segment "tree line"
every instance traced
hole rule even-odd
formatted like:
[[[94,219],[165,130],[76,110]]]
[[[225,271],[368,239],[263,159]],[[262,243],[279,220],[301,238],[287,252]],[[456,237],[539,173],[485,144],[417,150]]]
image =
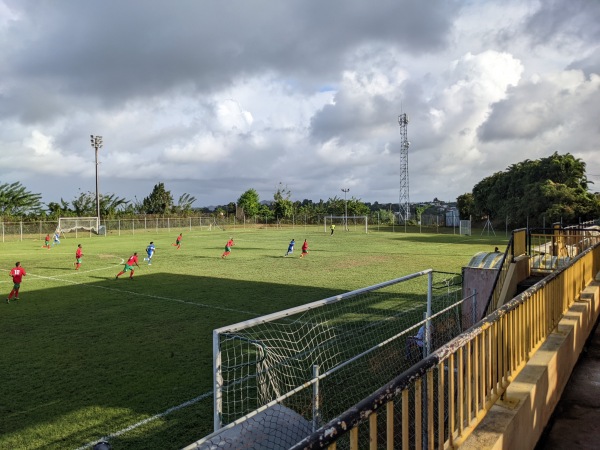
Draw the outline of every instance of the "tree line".
[[[555,152],[549,157],[517,163],[478,182],[471,192],[458,196],[456,203],[461,219],[490,220],[518,227],[527,225],[534,226],[556,222],[575,223],[579,220],[590,220],[600,218],[600,196],[590,192],[588,188],[591,183],[586,176],[586,163],[568,153],[562,156]],[[321,216],[325,215],[348,216],[376,216],[380,223],[394,223],[399,205],[390,203],[367,203],[356,197],[346,198],[334,197],[316,202],[312,200],[292,201],[290,189],[280,181],[271,199],[261,200],[256,190],[251,188],[242,193],[237,200],[213,209],[194,207],[196,198],[186,192],[175,202],[171,193],[161,181],[155,185],[151,193],[140,201],[136,198],[132,201],[113,194],[101,194],[99,200],[101,217],[108,218],[132,217],[140,214],[189,216],[195,214],[210,214],[217,217],[235,215],[238,219],[257,218],[273,220],[288,219],[295,216]],[[41,194],[29,192],[20,182],[0,184],[0,215],[5,220],[27,218],[36,219],[96,215],[96,195],[91,192],[79,192],[73,200],[67,201],[61,198],[59,202],[41,203]],[[436,215],[439,211],[431,204],[423,203],[412,206],[415,220],[428,211]]]
[[[589,191],[590,182],[586,175],[586,163],[570,154],[560,155],[556,152],[550,156],[536,160],[526,160],[510,166],[503,172],[497,172],[477,183],[471,193],[465,193],[457,198],[457,205],[462,219],[472,218],[478,220],[490,219],[492,221],[511,224],[517,226],[541,226],[559,222],[569,224],[600,218],[600,194]]]
[[[291,192],[282,182],[278,185],[272,199],[261,201],[256,190],[252,188],[242,193],[236,202],[216,206],[214,209],[193,206],[197,199],[191,195],[184,192],[175,203],[172,193],[161,182],[155,185],[151,193],[140,201],[136,198],[132,201],[113,194],[99,194],[100,216],[107,219],[133,217],[141,214],[167,216],[188,216],[196,214],[209,214],[217,217],[235,215],[240,218],[283,219],[304,215],[310,216],[321,215],[343,215],[347,212],[348,216],[364,216],[377,213],[381,222],[392,222],[398,209],[396,204],[365,203],[354,197],[347,199],[335,197],[315,202],[311,200],[291,201]],[[0,215],[4,220],[19,219],[56,219],[60,217],[83,217],[96,215],[96,197],[94,192],[79,192],[73,200],[69,201],[61,198],[59,202],[50,202],[44,205],[41,200],[41,194],[29,192],[19,181],[11,184],[0,184]]]

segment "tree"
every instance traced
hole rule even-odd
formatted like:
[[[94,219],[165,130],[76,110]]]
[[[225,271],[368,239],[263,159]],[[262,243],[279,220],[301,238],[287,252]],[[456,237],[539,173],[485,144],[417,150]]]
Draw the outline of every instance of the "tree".
[[[287,186],[285,186],[280,182],[274,196],[273,211],[276,218],[287,218],[292,216],[293,212],[293,204],[290,199],[291,195],[291,191],[287,189]]]
[[[474,201],[472,193],[466,193],[457,197],[457,208],[459,212],[459,217],[467,221],[473,214],[474,208]]]
[[[272,219],[274,215],[272,210],[270,209],[268,205],[264,204],[261,204],[258,211],[257,215],[268,220],[268,219]]]
[[[174,208],[175,212],[185,215],[191,213],[193,204],[197,199],[189,194],[185,193],[179,197],[177,206]]]
[[[415,214],[417,219],[417,223],[420,224],[421,224],[421,220],[423,212],[424,212],[428,209],[429,205],[427,204],[420,204],[415,206]]]
[[[48,212],[48,216],[53,219],[57,219],[63,216],[67,216],[71,214],[71,210],[68,202],[61,198],[60,203],[52,202],[48,203],[47,206]]]
[[[124,210],[130,202],[123,198],[117,197],[116,194],[107,194],[103,195],[101,193],[99,198],[101,217],[113,217],[120,210]]]
[[[5,215],[18,216],[26,214],[38,214],[42,212],[41,194],[35,194],[28,191],[26,189],[20,182],[15,182],[11,184],[5,183],[0,185],[0,214]]]
[[[474,186],[472,195],[473,199],[473,213],[481,218],[486,216],[491,219],[498,218],[506,218],[519,227],[528,223],[532,225],[541,225],[544,220],[549,222],[558,221],[574,222],[579,219],[586,220],[598,217],[600,213],[600,203],[596,197],[588,191],[589,182],[585,174],[585,163],[569,154],[561,155],[555,152],[551,156],[534,161],[528,160],[512,165],[505,172],[498,172],[482,180]]]
[[[252,217],[256,216],[258,212],[260,207],[260,203],[259,196],[255,189],[247,189],[239,198],[237,202],[238,206],[243,209],[244,215],[247,217]]]
[[[59,211],[61,214],[68,211],[73,213],[73,215],[82,217],[87,216],[95,216],[97,211],[96,208],[96,198],[95,193],[87,191],[89,192],[82,192],[71,202],[72,208],[68,208],[68,203],[61,199],[62,205],[51,204],[55,211]],[[124,209],[130,201],[118,197],[114,194],[99,194],[100,211],[101,217],[111,217],[115,215],[120,208]]]
[[[173,203],[173,198],[170,191],[165,190],[164,182],[163,184],[162,182],[155,185],[151,194],[143,200],[142,204],[143,212],[147,214],[166,214],[172,209]]]

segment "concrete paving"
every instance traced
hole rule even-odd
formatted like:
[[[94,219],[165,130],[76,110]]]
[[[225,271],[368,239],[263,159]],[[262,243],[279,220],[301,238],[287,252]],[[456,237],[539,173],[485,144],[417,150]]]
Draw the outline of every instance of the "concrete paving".
[[[583,351],[573,371],[561,398],[549,423],[541,439],[536,447],[536,450],[565,450],[569,449],[586,450],[595,450],[600,448],[600,328],[597,322]]]

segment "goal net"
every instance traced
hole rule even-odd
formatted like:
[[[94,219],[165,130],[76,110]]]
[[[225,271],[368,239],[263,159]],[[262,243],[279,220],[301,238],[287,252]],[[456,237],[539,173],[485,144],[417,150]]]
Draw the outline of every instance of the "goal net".
[[[368,216],[324,216],[324,228],[325,232],[331,232],[331,225],[335,225],[335,230],[344,231],[363,231],[368,234]]]
[[[460,301],[462,281],[461,275],[434,272],[430,269],[397,279],[218,329],[213,331],[214,419],[215,431],[225,427],[229,429],[252,414],[269,412],[272,418],[275,405],[284,407],[303,419],[313,430],[332,419],[423,358],[423,352],[415,352],[410,343],[423,325],[428,324],[428,350],[433,350],[462,332],[462,314],[459,306],[436,317],[432,315]],[[257,429],[257,424],[247,426]]]
[[[462,235],[471,235],[471,220],[460,220],[459,234]]]
[[[99,234],[99,221],[98,217],[61,217],[58,221],[58,226],[56,231],[60,233],[69,233],[73,232],[86,231],[92,233]]]

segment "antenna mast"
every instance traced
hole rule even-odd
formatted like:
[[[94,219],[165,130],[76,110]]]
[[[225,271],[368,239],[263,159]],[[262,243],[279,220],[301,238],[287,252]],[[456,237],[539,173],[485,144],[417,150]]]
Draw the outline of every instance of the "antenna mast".
[[[403,113],[397,117],[400,128],[400,135],[401,139],[400,146],[400,180],[399,203],[399,212],[398,221],[406,223],[410,218],[409,189],[408,156],[408,149],[410,144],[407,138],[407,127],[409,120],[407,113]]]

